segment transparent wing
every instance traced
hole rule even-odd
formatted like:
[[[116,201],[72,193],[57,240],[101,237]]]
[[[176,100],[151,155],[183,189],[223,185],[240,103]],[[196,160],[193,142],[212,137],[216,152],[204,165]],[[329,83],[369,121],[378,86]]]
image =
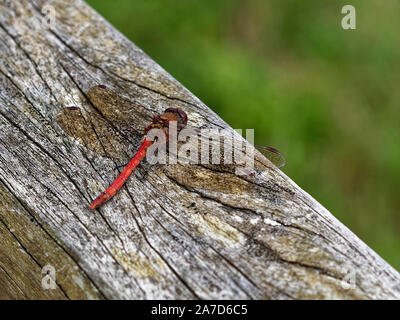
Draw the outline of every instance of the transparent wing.
[[[82,108],[74,106],[62,108],[57,115],[57,121],[65,133],[75,138],[76,139],[87,148],[103,156],[115,159],[126,159],[126,152],[129,148],[129,143],[111,126],[109,122],[100,116],[94,113],[84,111]]]
[[[255,145],[256,148],[273,163],[279,168],[283,167],[285,165],[286,161],[284,157],[279,151],[274,148],[262,145]]]

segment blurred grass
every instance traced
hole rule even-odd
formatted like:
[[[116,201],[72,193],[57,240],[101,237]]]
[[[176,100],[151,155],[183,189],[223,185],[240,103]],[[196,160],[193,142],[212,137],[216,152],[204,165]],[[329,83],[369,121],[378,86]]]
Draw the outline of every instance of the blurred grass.
[[[398,32],[400,28],[400,3],[395,0],[375,0],[353,1],[357,11],[357,30],[342,30],[341,25],[341,7],[349,2],[321,0],[250,0],[246,1],[230,0],[170,0],[135,1],[129,0],[91,0],[86,1],[218,114],[234,128],[254,128],[256,143],[277,147],[288,159],[284,170],[293,180],[314,197],[371,247],[400,271],[400,106],[399,73],[400,43]]]

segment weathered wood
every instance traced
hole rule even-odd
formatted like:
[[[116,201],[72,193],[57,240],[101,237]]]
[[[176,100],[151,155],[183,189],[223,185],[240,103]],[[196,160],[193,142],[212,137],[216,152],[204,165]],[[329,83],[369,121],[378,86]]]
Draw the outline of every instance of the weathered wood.
[[[38,21],[51,11],[44,1],[0,1],[0,298],[162,299],[210,298],[251,299],[371,299],[400,298],[400,275],[319,204],[278,169],[257,153],[257,165],[264,173],[253,176],[236,176],[228,167],[215,165],[141,165],[134,173],[124,188],[112,200],[95,212],[88,211],[88,205],[115,177],[116,162],[87,147],[84,136],[77,140],[69,136],[56,119],[65,106],[77,105],[89,111],[95,111],[86,94],[89,88],[97,84],[105,84],[130,102],[133,114],[131,127],[142,129],[152,117],[168,107],[181,107],[188,113],[190,126],[198,128],[230,128],[221,119],[139,49],[111,26],[85,3],[79,0],[48,2],[56,11],[56,18],[53,25]],[[104,122],[109,123],[122,140],[117,150],[129,146],[123,161],[127,160],[139,145],[140,129],[128,137],[119,124],[103,114]],[[42,288],[42,269],[46,264],[55,267],[57,287],[53,290]],[[127,111],[121,106],[115,106],[116,110]],[[105,145],[99,136],[100,147]]]

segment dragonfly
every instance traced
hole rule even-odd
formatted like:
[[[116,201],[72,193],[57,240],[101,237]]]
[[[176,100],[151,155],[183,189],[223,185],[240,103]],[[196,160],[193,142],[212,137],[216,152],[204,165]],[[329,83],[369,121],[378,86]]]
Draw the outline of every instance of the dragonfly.
[[[76,106],[65,107],[57,116],[58,123],[66,133],[75,137],[82,141],[89,149],[111,158],[117,158],[120,150],[128,150],[127,142],[114,129],[106,119],[108,119],[124,132],[124,128],[130,128],[127,132],[132,131],[132,126],[128,122],[135,124],[140,116],[141,110],[135,110],[138,112],[131,112],[131,110],[140,109],[140,106],[132,106],[121,113],[113,111],[122,109],[114,107],[129,104],[129,102],[113,92],[103,85],[97,85],[89,90],[87,94],[90,100],[97,110],[101,115],[93,113],[84,115],[80,107]],[[147,137],[148,133],[153,129],[157,129],[164,132],[165,140],[161,143],[168,143],[170,131],[170,122],[176,122],[176,134],[186,127],[188,119],[186,112],[181,108],[168,108],[162,113],[153,117],[151,122],[144,129],[142,133],[142,141],[137,151],[114,181],[109,186],[109,187],[94,199],[89,206],[89,210],[95,210],[113,197],[122,187],[128,179],[134,170],[145,157],[148,149],[155,141]],[[285,159],[279,151],[271,147],[260,145],[255,145],[256,148],[278,167],[282,167],[285,163]],[[135,130],[137,135],[139,130]],[[249,176],[254,176],[250,172]]]

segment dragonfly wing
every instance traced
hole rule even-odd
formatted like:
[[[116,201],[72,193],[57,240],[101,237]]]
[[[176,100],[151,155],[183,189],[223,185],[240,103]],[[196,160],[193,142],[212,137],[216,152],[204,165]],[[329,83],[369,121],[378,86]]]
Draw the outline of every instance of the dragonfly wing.
[[[283,167],[284,166],[286,162],[284,157],[279,151],[274,148],[266,146],[260,145],[255,145],[256,148],[267,158],[274,164],[279,168]]]
[[[129,147],[128,142],[120,136],[110,124],[110,123],[100,116],[94,113],[84,111],[82,108],[76,107],[67,107],[60,110],[57,115],[57,122],[60,125],[64,132],[76,139],[87,148],[103,156],[116,159],[120,159],[124,157],[125,152]]]

